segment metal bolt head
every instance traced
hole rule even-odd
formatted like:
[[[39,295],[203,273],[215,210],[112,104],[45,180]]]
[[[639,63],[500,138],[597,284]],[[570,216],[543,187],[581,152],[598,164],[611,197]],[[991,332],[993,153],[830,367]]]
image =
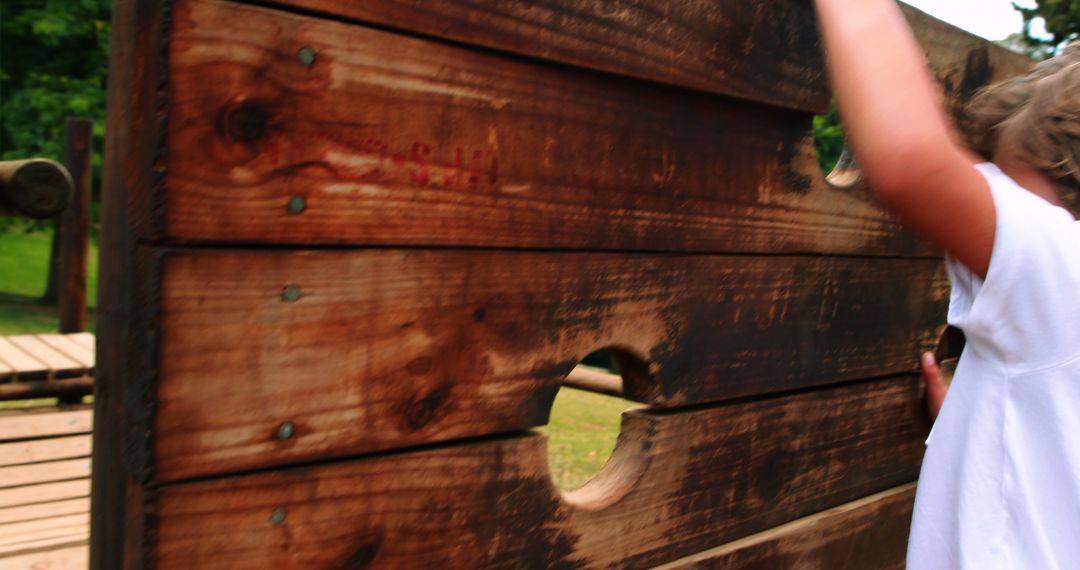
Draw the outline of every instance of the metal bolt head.
[[[286,440],[291,438],[295,433],[295,425],[290,421],[286,421],[281,424],[277,429],[276,434],[277,439],[282,440]]]
[[[301,48],[298,52],[298,60],[302,65],[309,66],[313,65],[316,58],[316,51],[312,48],[306,46]]]
[[[277,507],[272,510],[269,519],[269,523],[274,526],[282,524],[286,518],[287,512],[284,507]]]
[[[301,196],[292,196],[287,203],[287,208],[288,212],[295,215],[303,212],[306,208],[306,200]]]
[[[297,301],[301,298],[302,294],[300,287],[294,284],[290,284],[283,288],[281,297],[284,302],[292,303]]]

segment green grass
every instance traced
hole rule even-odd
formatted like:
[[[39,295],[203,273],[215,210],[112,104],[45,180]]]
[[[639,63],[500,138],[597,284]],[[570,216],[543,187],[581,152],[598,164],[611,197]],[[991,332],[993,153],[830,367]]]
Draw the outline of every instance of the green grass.
[[[18,230],[0,233],[0,335],[56,332],[58,328],[57,307],[43,304],[38,300],[44,292],[51,239],[51,232],[24,233]],[[97,243],[91,243],[89,255],[87,292],[88,304],[92,307],[96,299],[97,271]],[[93,330],[92,310],[88,327]]]
[[[620,428],[621,412],[641,404],[621,399],[565,387],[557,394],[548,426],[542,429],[549,437],[548,448],[549,464],[553,480],[564,491],[579,489],[601,470],[613,450]]]

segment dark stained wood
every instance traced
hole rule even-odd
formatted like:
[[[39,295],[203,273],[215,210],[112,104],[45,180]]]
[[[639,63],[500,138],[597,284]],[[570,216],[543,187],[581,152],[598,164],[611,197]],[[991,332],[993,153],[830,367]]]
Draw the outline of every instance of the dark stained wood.
[[[22,216],[34,218],[49,218],[61,212],[72,197],[72,178],[63,166],[51,160],[38,158],[20,160],[0,161],[0,216]]]
[[[898,255],[932,254],[871,201],[865,188],[836,189],[825,182],[814,156],[810,115],[556,67],[538,65],[355,26],[211,0],[195,0],[177,6],[171,60],[172,83],[165,229],[143,228],[148,239],[277,243],[350,243],[699,251],[860,253]],[[311,67],[300,63],[297,53],[305,46],[317,51]],[[301,214],[288,212],[293,198],[305,200]]]
[[[157,308],[153,292],[155,283],[144,269],[147,255],[136,260],[136,241],[130,227],[137,224],[156,225],[144,218],[157,216],[164,161],[164,124],[169,114],[164,93],[169,6],[163,0],[123,0],[114,3],[112,11],[109,82],[102,196],[98,299],[96,317],[97,342],[94,411],[98,424],[94,432],[90,570],[123,570],[143,566],[149,514],[145,510],[149,439],[154,400],[152,382],[155,339],[151,323]]]
[[[285,0],[279,3],[431,36],[616,74],[651,80],[798,109],[822,112],[829,97],[811,2],[796,0],[777,0],[766,2],[742,2],[737,0],[665,2],[565,0],[530,2],[503,0],[480,3],[457,0],[438,0],[419,3],[406,0],[379,0],[363,2],[344,0]]]
[[[903,570],[916,485],[908,484],[825,511],[653,569],[655,570],[698,569],[731,570],[776,569],[792,570],[847,569],[870,570]]]
[[[918,397],[919,380],[905,377],[682,413],[635,411],[624,413],[621,437],[611,460],[595,481],[561,499],[548,477],[544,436],[533,434],[333,464],[161,488],[155,568],[426,568],[452,561],[454,568],[541,568],[648,567],[912,480],[916,476],[927,427]],[[280,507],[283,520],[274,525],[272,512]]]
[[[74,182],[72,199],[62,213],[59,225],[60,286],[59,301],[59,329],[61,333],[72,333],[85,331],[87,322],[87,301],[86,297],[91,185],[92,122],[85,119],[69,118],[66,123],[66,137],[64,162]]]
[[[94,392],[94,381],[92,376],[79,376],[70,378],[43,380],[22,380],[15,382],[0,383],[0,400],[21,400],[39,398],[60,398],[66,401],[76,401]]]
[[[932,349],[940,331],[947,299],[943,270],[936,260],[788,257],[631,255],[627,254],[377,250],[352,252],[173,252],[165,260],[156,428],[157,477],[167,480],[518,429],[544,424],[559,383],[586,354],[606,346],[619,349],[627,399],[663,406],[692,404],[908,371],[915,367],[920,348]],[[287,421],[295,424],[295,436],[281,442],[274,435],[278,426]]]

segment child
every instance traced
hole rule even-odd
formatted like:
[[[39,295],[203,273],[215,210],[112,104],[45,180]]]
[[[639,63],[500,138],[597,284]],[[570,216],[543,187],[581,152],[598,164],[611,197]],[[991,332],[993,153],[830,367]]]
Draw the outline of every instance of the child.
[[[852,145],[878,198],[920,234],[948,252],[948,270],[953,289],[947,320],[964,331],[968,339],[951,388],[929,437],[917,494],[908,553],[908,567],[914,570],[947,568],[1080,569],[1080,225],[1062,205],[1062,193],[1080,192],[1080,46],[1075,44],[1054,60],[1042,64],[1028,77],[988,89],[972,102],[972,151],[960,143],[948,121],[922,56],[894,0],[815,0],[832,76]],[[931,383],[930,396],[944,392],[939,383]],[[933,379],[933,362],[923,365]]]

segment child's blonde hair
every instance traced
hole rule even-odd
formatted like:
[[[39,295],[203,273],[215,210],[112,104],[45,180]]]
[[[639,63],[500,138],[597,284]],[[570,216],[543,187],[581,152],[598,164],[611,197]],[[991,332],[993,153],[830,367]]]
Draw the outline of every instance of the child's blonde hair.
[[[1066,190],[1080,194],[1080,42],[1073,42],[1058,56],[1037,65],[1028,75],[987,87],[976,95],[965,109],[965,129],[970,145],[986,159],[990,159],[999,151],[1040,170]]]

